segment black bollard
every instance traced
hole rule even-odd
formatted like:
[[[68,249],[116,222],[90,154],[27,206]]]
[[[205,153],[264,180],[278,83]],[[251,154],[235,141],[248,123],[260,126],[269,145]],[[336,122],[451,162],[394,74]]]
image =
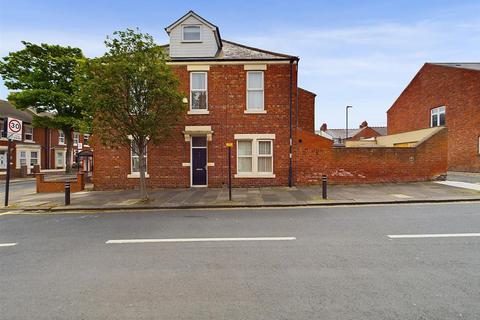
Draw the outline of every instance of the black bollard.
[[[323,199],[327,199],[327,177],[328,176],[324,175],[322,177],[322,197]]]
[[[70,181],[66,181],[65,184],[65,205],[70,205]]]

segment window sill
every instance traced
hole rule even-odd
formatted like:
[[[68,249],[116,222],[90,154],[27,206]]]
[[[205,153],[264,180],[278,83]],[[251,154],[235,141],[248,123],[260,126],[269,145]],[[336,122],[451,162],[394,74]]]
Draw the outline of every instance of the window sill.
[[[203,115],[207,115],[209,114],[209,110],[189,110],[187,113],[187,114],[192,115],[199,115],[199,114]]]
[[[127,178],[131,179],[129,178],[134,179],[138,179],[140,178],[140,174],[138,173],[130,173],[132,174],[128,174],[127,177]],[[145,176],[145,178],[149,178],[150,177],[148,173],[146,173]]]
[[[204,41],[200,40],[183,40],[180,42],[185,43],[201,43]]]
[[[261,173],[243,173],[239,174],[235,174],[234,177],[237,178],[274,178],[276,177],[275,174],[269,173],[259,174]]]
[[[35,141],[33,140],[25,140],[22,142],[31,143],[35,143]]]
[[[244,114],[265,114],[268,112],[265,110],[246,110],[245,109]]]

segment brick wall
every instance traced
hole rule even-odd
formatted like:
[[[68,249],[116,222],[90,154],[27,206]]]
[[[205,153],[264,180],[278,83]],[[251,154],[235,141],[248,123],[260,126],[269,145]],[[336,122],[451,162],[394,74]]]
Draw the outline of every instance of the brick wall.
[[[246,106],[246,72],[243,64],[235,65],[216,65],[212,64],[208,73],[208,115],[185,115],[184,119],[173,131],[170,137],[156,146],[151,144],[147,149],[147,155],[148,187],[190,187],[190,167],[182,166],[182,163],[190,163],[190,143],[185,141],[183,131],[186,126],[211,126],[213,132],[212,141],[208,141],[207,161],[214,164],[208,167],[208,187],[220,187],[228,182],[228,165],[226,142],[235,142],[234,134],[275,134],[273,145],[273,170],[276,178],[233,178],[233,186],[279,186],[288,184],[289,152],[290,64],[269,64],[264,74],[264,94],[266,114],[245,114]],[[94,142],[94,183],[96,190],[131,188],[138,187],[138,179],[126,177],[130,172],[130,151],[124,148],[113,149]],[[186,65],[172,67],[181,84],[180,90],[189,98],[189,73]],[[232,150],[232,172],[236,174],[236,146]],[[293,117],[295,114],[296,90],[294,89],[292,97]],[[296,88],[296,65],[293,67],[293,87]],[[293,124],[297,119],[293,118]]]
[[[478,148],[480,133],[480,72],[472,70],[429,64],[425,64],[387,112],[388,124],[388,133],[391,134],[430,127],[430,109],[442,106],[446,106],[446,125],[448,129],[448,162],[449,170],[480,172],[480,156]]]
[[[300,130],[296,134],[297,145],[295,179],[297,185],[321,184],[322,174],[327,174],[330,183],[373,183],[419,181],[431,180],[445,174],[447,170],[447,131],[446,128],[415,148],[381,148],[377,147],[345,148],[332,148],[331,140]]]
[[[315,131],[315,99],[316,95],[313,93],[298,87],[298,127],[306,131],[313,132]]]

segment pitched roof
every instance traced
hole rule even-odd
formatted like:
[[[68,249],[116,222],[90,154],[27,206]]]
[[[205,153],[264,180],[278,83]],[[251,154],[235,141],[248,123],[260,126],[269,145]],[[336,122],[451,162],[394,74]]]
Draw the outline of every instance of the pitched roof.
[[[167,27],[166,26],[165,31],[169,34],[171,30],[184,21],[188,18],[192,16],[198,20],[202,22],[209,27],[214,30],[217,42],[220,48],[223,46],[223,43],[218,26],[217,26],[200,16],[192,10],[190,10],[183,16],[177,20]]]
[[[460,68],[473,70],[478,71],[480,71],[480,63],[433,63],[431,64],[437,65],[449,67]]]
[[[354,128],[348,129],[348,138],[350,138],[356,135],[360,132],[366,128],[370,128],[374,130],[380,135],[382,135],[382,136],[387,134],[387,127],[364,127],[362,128]],[[327,129],[326,132],[329,135],[334,139],[345,139],[346,133],[346,129]],[[317,131],[317,134],[319,134],[319,131]]]
[[[15,118],[27,123],[31,123],[33,119],[33,118],[32,114],[26,111],[20,110],[15,108],[12,104],[5,100],[0,100],[0,118],[5,118],[10,117]]]
[[[170,59],[173,61],[222,61],[255,60],[298,60],[298,57],[280,53],[265,50],[236,43],[231,41],[223,40],[223,46],[217,53],[215,57],[199,58],[195,57],[191,58],[182,58],[176,57]],[[169,44],[160,46],[165,50],[168,55],[169,52]]]

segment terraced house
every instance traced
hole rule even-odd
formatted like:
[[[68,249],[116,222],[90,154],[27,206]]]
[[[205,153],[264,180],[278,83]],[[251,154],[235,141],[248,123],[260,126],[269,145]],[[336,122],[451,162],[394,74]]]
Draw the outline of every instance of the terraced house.
[[[298,57],[254,48],[223,39],[217,26],[191,11],[164,29],[171,39],[164,47],[170,58],[169,62],[181,84],[181,90],[185,92],[189,107],[182,122],[174,131],[168,140],[158,145],[149,145],[147,149],[147,178],[149,187],[220,187],[228,182],[228,161],[226,143],[233,143],[232,154],[233,183],[237,186],[268,186],[293,184],[294,132],[300,128],[314,133],[314,104],[315,94],[297,87]],[[94,179],[95,189],[131,188],[138,185],[138,158],[134,150],[115,150],[102,145],[96,145],[94,155],[95,159]]]

